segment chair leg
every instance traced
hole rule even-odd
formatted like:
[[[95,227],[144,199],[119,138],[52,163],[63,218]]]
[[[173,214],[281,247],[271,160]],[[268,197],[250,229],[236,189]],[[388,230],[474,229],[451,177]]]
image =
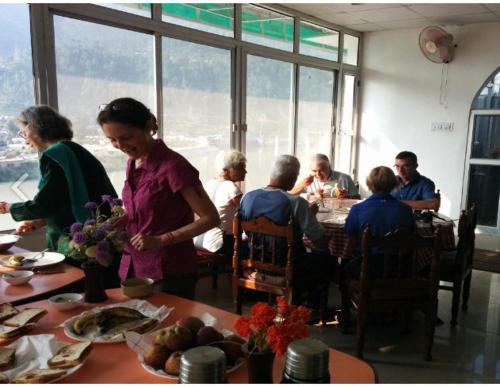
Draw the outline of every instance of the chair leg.
[[[327,314],[328,294],[328,286],[325,287],[327,288],[320,292],[320,302],[319,306],[320,320],[321,326],[326,326],[327,320]]]
[[[464,310],[464,311],[468,309],[468,302],[470,291],[472,274],[472,270],[465,278],[463,284],[462,306],[462,310]]]
[[[212,289],[217,289],[218,287],[218,265],[213,264],[212,267]]]
[[[450,323],[453,328],[457,325],[457,319],[460,300],[461,286],[462,285],[460,280],[459,279],[455,279],[453,283],[452,300],[452,316],[451,321]]]
[[[348,292],[345,288],[345,286],[341,284],[339,287],[341,291],[341,314],[340,319],[341,329],[342,333],[346,334],[349,332],[350,320],[350,298]]]
[[[238,277],[233,274],[232,281],[232,286],[233,304],[236,315],[237,314],[241,315],[242,311],[241,297],[239,285],[238,287]]]
[[[424,360],[429,361],[433,359],[431,353],[433,344],[435,329],[435,324],[437,313],[437,302],[433,302],[428,308],[426,312],[426,317],[425,338],[426,344],[424,354]]]
[[[365,338],[366,318],[366,304],[363,300],[358,306],[357,327],[357,357],[362,359],[363,357],[364,342]]]

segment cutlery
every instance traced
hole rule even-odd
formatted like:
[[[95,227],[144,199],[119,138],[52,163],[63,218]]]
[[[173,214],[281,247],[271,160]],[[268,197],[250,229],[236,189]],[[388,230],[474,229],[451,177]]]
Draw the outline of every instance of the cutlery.
[[[48,248],[45,249],[41,251],[42,252],[36,253],[33,257],[27,258],[26,258],[22,261],[24,265],[25,262],[29,263],[34,262],[38,260],[44,256],[45,252],[46,252],[50,249]]]

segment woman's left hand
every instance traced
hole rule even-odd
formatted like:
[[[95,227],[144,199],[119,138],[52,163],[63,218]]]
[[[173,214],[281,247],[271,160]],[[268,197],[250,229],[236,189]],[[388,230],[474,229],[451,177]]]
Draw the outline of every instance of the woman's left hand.
[[[130,243],[131,243],[133,247],[139,251],[155,249],[163,246],[162,240],[160,236],[151,236],[139,233],[134,236],[130,239]]]
[[[4,201],[0,202],[0,214],[4,214],[8,213],[10,209],[10,205],[6,202],[2,202]]]

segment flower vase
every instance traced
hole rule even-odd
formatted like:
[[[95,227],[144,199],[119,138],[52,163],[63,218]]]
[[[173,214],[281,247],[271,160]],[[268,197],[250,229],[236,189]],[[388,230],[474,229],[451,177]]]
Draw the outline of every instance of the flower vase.
[[[103,266],[96,264],[89,264],[85,263],[81,265],[85,275],[85,302],[94,303],[105,301],[108,297],[105,291],[104,282],[104,275],[105,271]]]
[[[273,366],[275,355],[271,350],[260,352],[248,349],[247,344],[243,344],[242,347],[243,354],[245,355],[248,372],[248,384],[260,383],[271,384],[273,383]]]

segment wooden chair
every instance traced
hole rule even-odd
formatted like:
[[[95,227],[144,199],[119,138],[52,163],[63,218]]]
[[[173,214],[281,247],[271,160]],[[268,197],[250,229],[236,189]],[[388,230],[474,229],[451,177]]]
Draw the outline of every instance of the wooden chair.
[[[472,264],[475,246],[475,230],[477,219],[475,204],[474,203],[468,211],[463,210],[459,219],[458,230],[458,243],[455,251],[447,251],[443,253],[440,264],[440,281],[451,283],[451,285],[440,284],[439,289],[448,290],[453,291],[452,302],[452,317],[450,323],[453,327],[457,325],[457,319],[461,293],[463,286],[462,305],[462,310],[467,310],[471,283],[472,271]]]
[[[272,302],[275,296],[284,296],[289,304],[300,305],[308,294],[316,294],[319,300],[320,319],[324,324],[328,297],[329,278],[325,276],[324,281],[312,276],[294,276],[293,266],[295,258],[294,253],[294,228],[291,218],[288,225],[283,226],[277,225],[265,217],[244,221],[238,214],[234,217],[233,230],[235,237],[232,284],[233,300],[236,314],[242,314],[242,289],[248,289],[268,293],[270,302]],[[272,282],[256,278],[245,278],[243,270],[252,270],[263,271],[271,275]],[[283,258],[278,252],[278,238],[283,238],[286,242],[286,262],[281,262]],[[242,232],[249,236],[249,246],[248,253],[244,252],[242,237]]]
[[[439,226],[431,237],[423,237],[407,231],[397,231],[381,237],[373,236],[368,228],[364,231],[362,239],[362,251],[361,270],[359,279],[344,278],[341,285],[342,303],[342,316],[341,321],[343,332],[348,330],[350,317],[349,313],[351,301],[358,310],[357,323],[357,356],[362,359],[365,336],[365,329],[367,314],[372,311],[404,311],[406,318],[413,309],[422,309],[426,315],[426,337],[424,358],[430,361],[438,302],[437,295],[439,280],[439,259],[441,248],[441,239]],[[433,253],[430,274],[426,279],[418,276],[414,254],[415,250],[422,247],[433,248]],[[375,263],[376,258],[383,266],[381,276],[376,278],[370,278],[368,268],[369,262]],[[377,256],[372,255],[373,248],[378,248],[380,252]]]
[[[202,249],[196,249],[197,258],[197,262],[199,267],[207,267],[210,269],[212,278],[212,289],[218,289],[218,277],[220,267],[224,268],[228,263],[226,257],[224,253],[213,253],[209,251]]]

